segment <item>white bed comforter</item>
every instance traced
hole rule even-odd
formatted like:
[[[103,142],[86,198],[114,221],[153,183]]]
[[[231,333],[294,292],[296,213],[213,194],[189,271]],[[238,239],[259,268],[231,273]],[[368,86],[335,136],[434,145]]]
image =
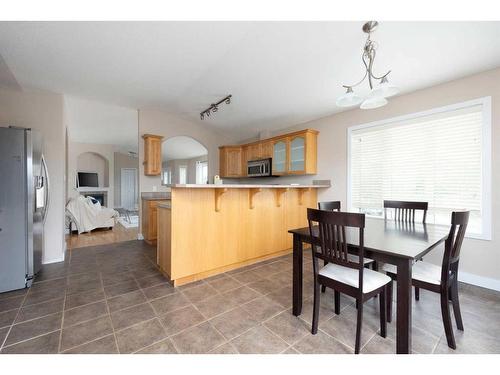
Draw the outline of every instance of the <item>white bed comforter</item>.
[[[107,207],[102,207],[99,202],[93,203],[90,197],[79,196],[70,200],[67,205],[66,208],[71,214],[76,222],[79,234],[83,232],[87,232],[97,228],[106,227],[113,227],[115,222],[114,218],[118,217],[119,213],[115,210]]]

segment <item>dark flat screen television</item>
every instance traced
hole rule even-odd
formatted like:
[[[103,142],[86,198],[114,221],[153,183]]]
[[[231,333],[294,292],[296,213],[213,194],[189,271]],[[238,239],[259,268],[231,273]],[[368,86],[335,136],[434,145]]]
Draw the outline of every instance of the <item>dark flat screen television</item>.
[[[96,173],[82,172],[78,172],[77,180],[78,186],[79,187],[98,187],[98,174]]]

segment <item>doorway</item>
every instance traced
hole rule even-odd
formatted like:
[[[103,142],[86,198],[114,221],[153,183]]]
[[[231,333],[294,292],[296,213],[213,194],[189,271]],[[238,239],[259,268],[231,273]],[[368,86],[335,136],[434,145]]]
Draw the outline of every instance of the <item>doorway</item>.
[[[137,181],[137,168],[121,168],[121,208],[132,211],[136,211],[138,207]]]

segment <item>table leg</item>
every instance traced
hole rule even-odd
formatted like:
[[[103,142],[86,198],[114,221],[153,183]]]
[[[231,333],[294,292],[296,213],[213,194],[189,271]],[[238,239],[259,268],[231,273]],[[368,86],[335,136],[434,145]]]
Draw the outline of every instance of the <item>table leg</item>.
[[[396,352],[399,354],[407,354],[411,353],[411,334],[412,322],[411,318],[412,310],[412,292],[411,288],[412,286],[411,282],[412,278],[412,260],[403,260],[397,264],[397,336]]]
[[[302,298],[303,276],[303,245],[301,240],[299,236],[293,233],[293,315],[298,316],[301,314],[302,306]]]

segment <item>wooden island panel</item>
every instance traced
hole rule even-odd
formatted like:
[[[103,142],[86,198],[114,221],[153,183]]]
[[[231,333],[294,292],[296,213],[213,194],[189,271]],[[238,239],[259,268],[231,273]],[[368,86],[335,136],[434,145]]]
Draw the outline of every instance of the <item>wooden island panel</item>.
[[[213,188],[172,188],[172,200],[171,209],[159,205],[158,228],[158,263],[162,271],[168,275],[175,285],[180,285],[262,260],[291,252],[293,238],[288,233],[288,229],[307,226],[307,208],[317,206],[317,191],[313,188],[301,190],[297,188],[279,189],[259,188],[258,190],[249,188],[226,188],[222,194]],[[218,195],[218,211],[216,211],[216,195]]]

